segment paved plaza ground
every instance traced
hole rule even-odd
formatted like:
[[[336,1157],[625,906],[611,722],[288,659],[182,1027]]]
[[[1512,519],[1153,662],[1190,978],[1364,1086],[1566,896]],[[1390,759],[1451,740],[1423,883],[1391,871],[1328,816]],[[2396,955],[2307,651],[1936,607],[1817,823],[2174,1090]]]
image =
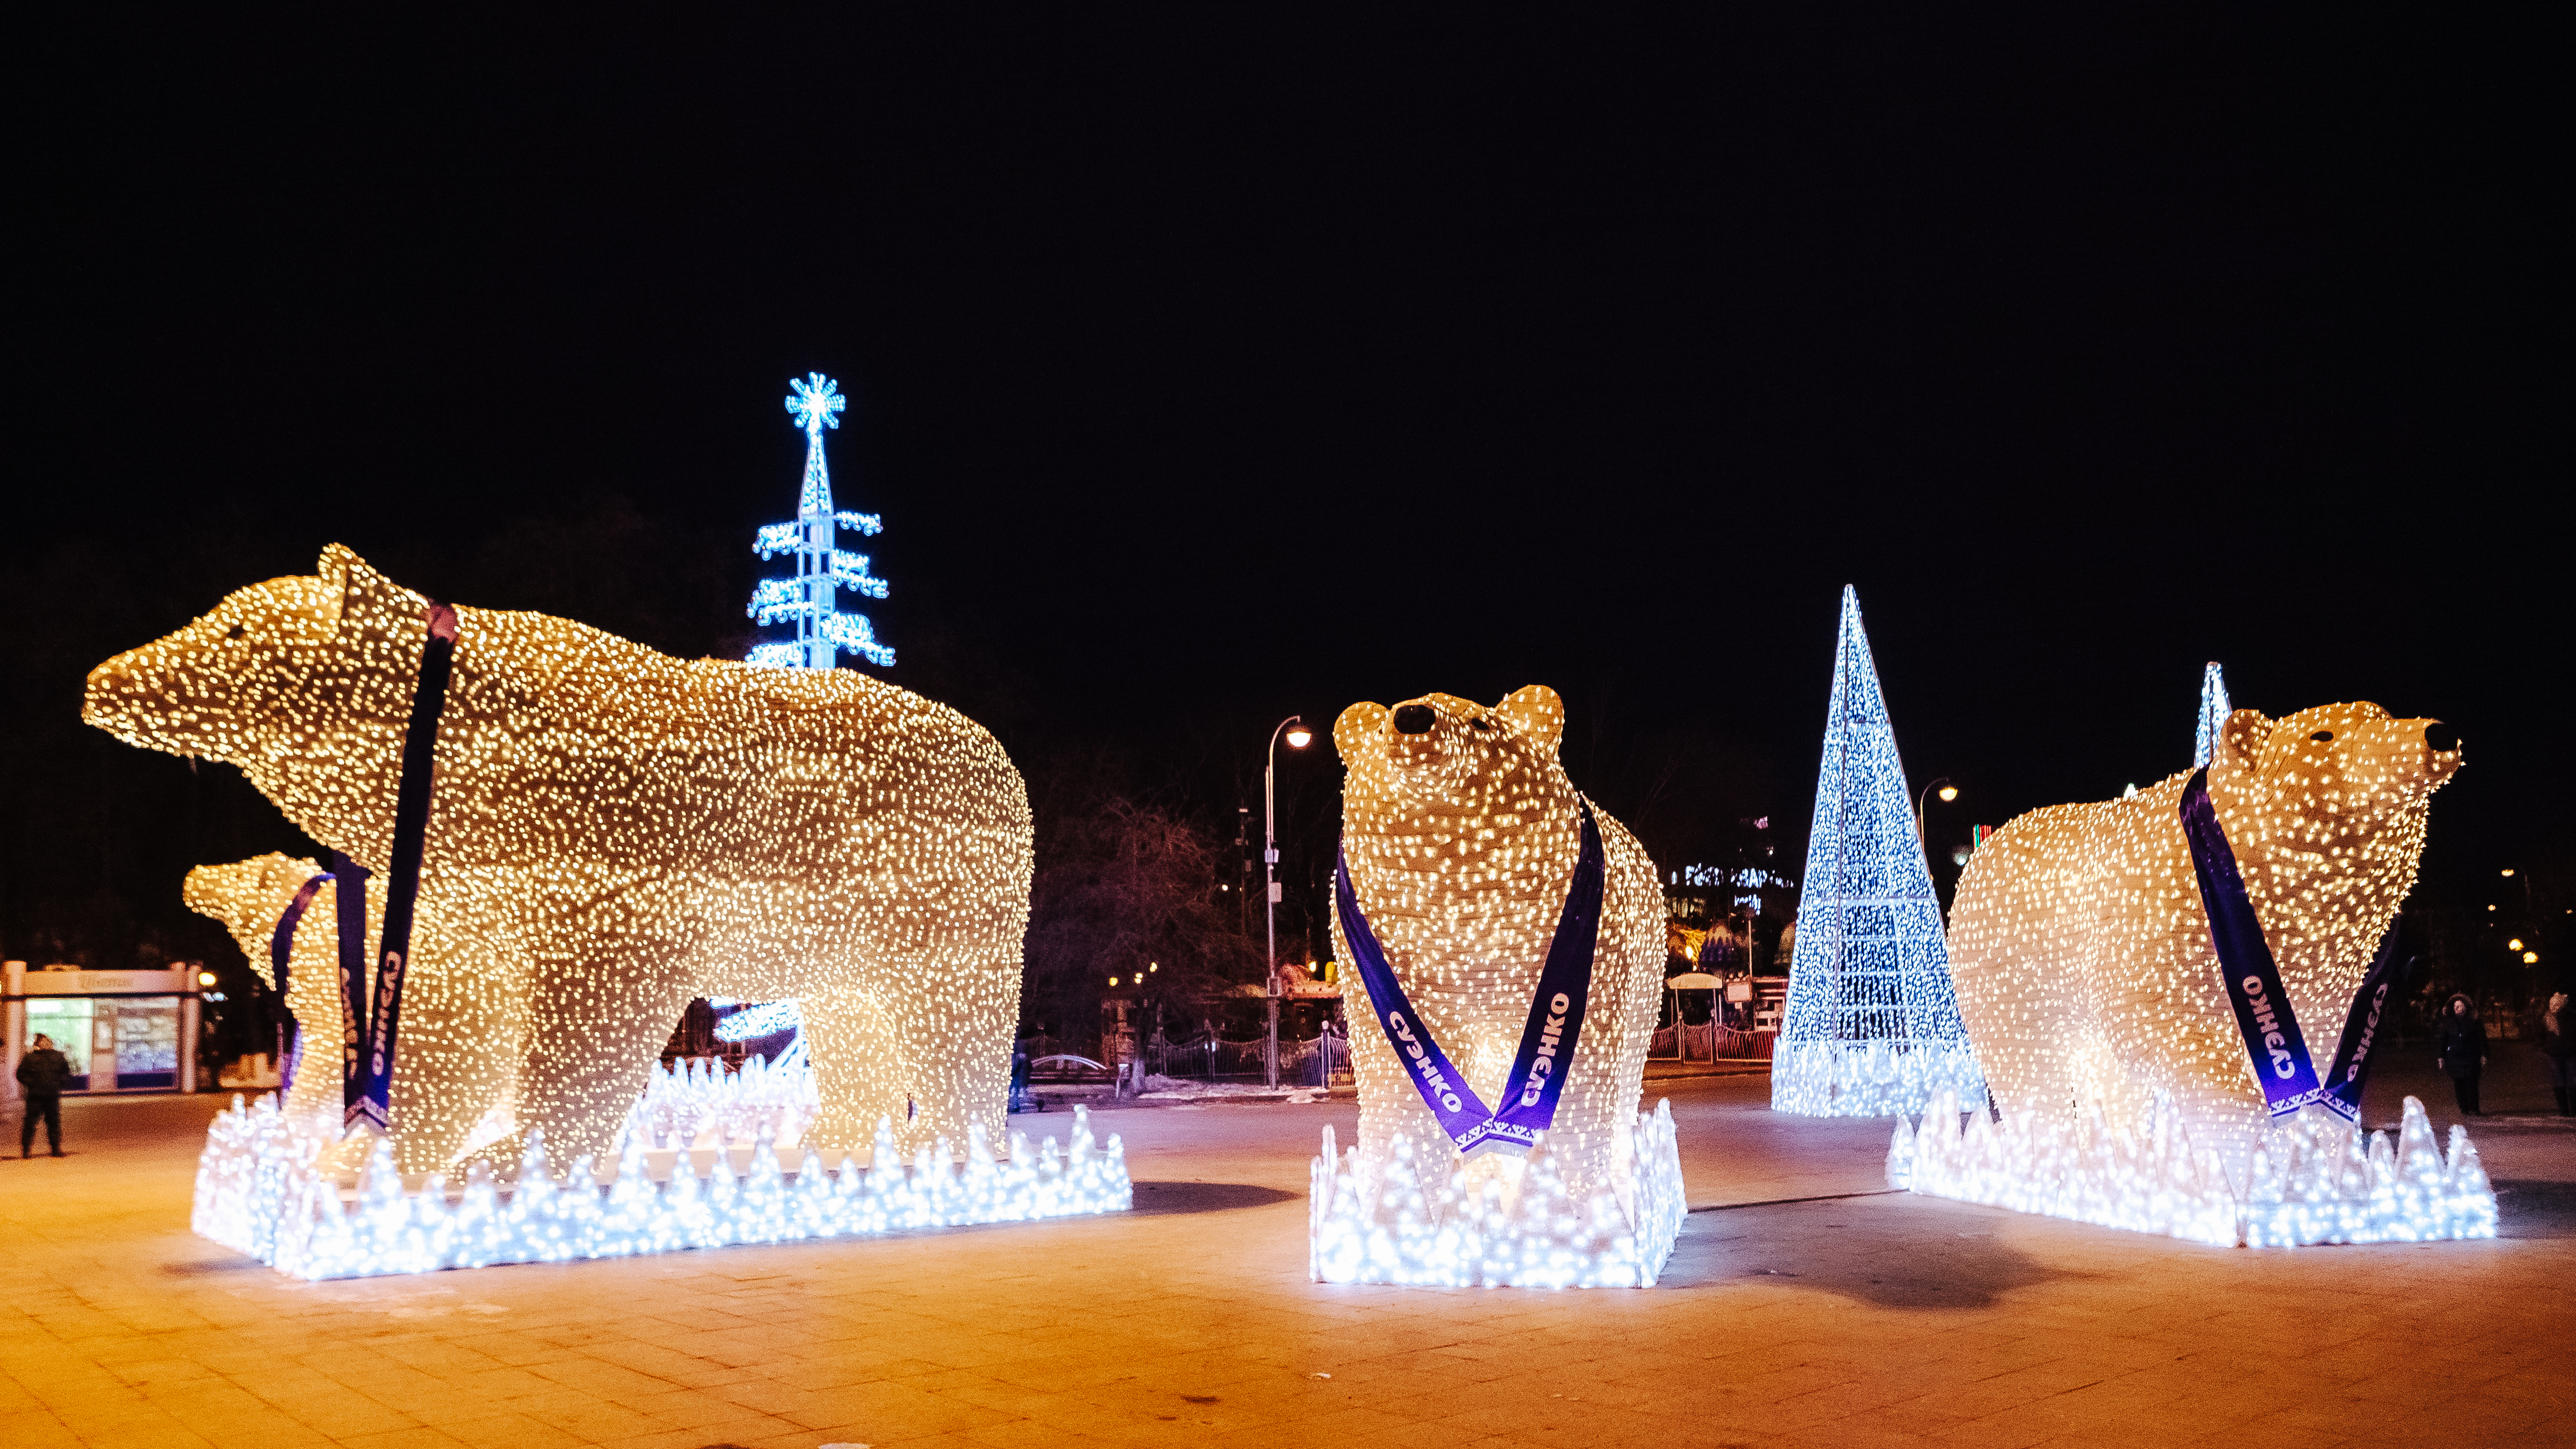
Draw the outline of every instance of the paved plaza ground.
[[[68,1159],[0,1162],[0,1212],[11,1270],[0,1325],[0,1443],[12,1446],[302,1446],[685,1449],[707,1446],[1397,1445],[2105,1445],[2566,1444],[2576,1441],[2576,1362],[2567,1331],[2576,1271],[2576,1139],[2503,1043],[2486,1119],[2472,1128],[2501,1192],[2504,1238],[2489,1243],[2226,1251],[1882,1191],[1888,1121],[1813,1121],[1770,1114],[1765,1075],[1659,1081],[1679,1120],[1692,1211],[1660,1288],[1551,1292],[1323,1287],[1305,1280],[1307,1166],[1326,1123],[1351,1141],[1352,1103],[1144,1106],[1097,1115],[1126,1141],[1139,1208],[1111,1218],[330,1284],[297,1284],[185,1231],[192,1167],[213,1098],[74,1103]],[[2428,1074],[2374,1086],[2373,1118],[2393,1121],[2399,1090],[2416,1090],[2445,1127],[2455,1114]],[[1070,1118],[1053,1114],[1017,1124],[1062,1133]]]

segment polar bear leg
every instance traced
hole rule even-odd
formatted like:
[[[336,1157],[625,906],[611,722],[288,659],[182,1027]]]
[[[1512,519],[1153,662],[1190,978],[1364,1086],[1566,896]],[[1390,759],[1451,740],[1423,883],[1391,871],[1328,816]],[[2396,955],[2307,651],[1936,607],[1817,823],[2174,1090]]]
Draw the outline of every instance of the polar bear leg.
[[[584,1153],[604,1161],[618,1146],[618,1136],[693,993],[686,947],[668,940],[633,939],[602,944],[575,957],[541,958],[530,972],[525,1053],[519,1073],[518,1132],[492,1149],[514,1163],[529,1129],[543,1128],[550,1169],[559,1174]]]
[[[819,1111],[805,1140],[828,1159],[841,1152],[868,1153],[879,1118],[889,1118],[901,1128],[911,1116],[896,1035],[887,1014],[856,988],[809,994],[800,999],[802,1028],[815,1077]]]

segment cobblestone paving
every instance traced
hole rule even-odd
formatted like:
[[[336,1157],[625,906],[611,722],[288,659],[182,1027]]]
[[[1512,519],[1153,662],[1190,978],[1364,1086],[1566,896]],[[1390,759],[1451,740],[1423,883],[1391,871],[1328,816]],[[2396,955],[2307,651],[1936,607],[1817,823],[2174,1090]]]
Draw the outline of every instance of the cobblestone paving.
[[[1680,1118],[1693,1212],[1659,1289],[1550,1293],[1316,1287],[1304,1279],[1305,1168],[1326,1122],[1351,1140],[1351,1103],[1176,1106],[1104,1112],[1095,1120],[1127,1138],[1140,1209],[1124,1217],[349,1283],[297,1285],[185,1232],[191,1163],[214,1099],[76,1103],[66,1113],[72,1157],[0,1162],[10,1293],[0,1320],[0,1441],[12,1446],[301,1446],[688,1449],[716,1446],[1440,1445],[2099,1445],[2576,1443],[2566,1326],[2576,1270],[2576,1133],[2536,1115],[2507,1072],[2489,1087],[2500,1116],[2473,1128],[2503,1195],[2506,1238],[2485,1244],[2221,1251],[1878,1191],[1888,1124],[1787,1119],[1768,1112],[1765,1076],[1659,1081]],[[2428,1077],[2374,1090],[2373,1117],[2393,1118],[2400,1087],[2452,1115]]]

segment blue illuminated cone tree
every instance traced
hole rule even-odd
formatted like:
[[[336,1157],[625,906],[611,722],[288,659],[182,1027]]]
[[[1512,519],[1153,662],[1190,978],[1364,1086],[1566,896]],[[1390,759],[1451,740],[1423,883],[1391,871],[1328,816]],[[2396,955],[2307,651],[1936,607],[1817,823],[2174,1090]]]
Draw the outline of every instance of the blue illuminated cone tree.
[[[1798,911],[1786,1016],[1774,1051],[1773,1109],[1817,1116],[1870,1116],[1920,1112],[1934,1095],[1948,1089],[1963,1102],[1983,1103],[1985,1089],[1958,1010],[1950,976],[1944,928],[1898,752],[1854,592],[1842,594],[1838,647],[1809,852]]]
[[[803,381],[793,381],[784,405],[809,439],[797,519],[759,528],[754,548],[763,560],[784,552],[798,561],[795,577],[761,580],[756,587],[748,612],[759,625],[794,623],[796,641],[759,644],[746,657],[753,664],[822,669],[836,668],[838,653],[845,650],[883,668],[895,662],[894,650],[877,642],[866,616],[837,610],[836,592],[845,587],[871,598],[886,598],[888,585],[870,574],[868,556],[837,549],[836,528],[851,528],[866,537],[882,531],[878,515],[835,511],[822,438],[825,427],[837,429],[846,403],[833,381],[813,372]]]

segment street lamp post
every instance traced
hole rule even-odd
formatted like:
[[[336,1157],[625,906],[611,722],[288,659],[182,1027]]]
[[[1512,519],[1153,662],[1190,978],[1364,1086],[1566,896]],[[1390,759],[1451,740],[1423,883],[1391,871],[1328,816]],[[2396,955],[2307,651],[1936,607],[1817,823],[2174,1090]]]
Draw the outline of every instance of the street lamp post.
[[[1956,800],[1959,791],[1945,776],[1928,784],[1918,795],[1916,814],[1918,842],[1926,851],[1928,860],[1928,845],[1926,831],[1926,813],[1928,797],[1937,789],[1940,797],[1946,802]]]
[[[1264,857],[1267,982],[1267,1023],[1264,1058],[1266,1084],[1274,1089],[1279,1083],[1278,1050],[1281,991],[1276,948],[1275,910],[1282,893],[1275,874],[1279,856],[1276,839],[1274,783],[1276,748],[1284,732],[1291,749],[1302,749],[1312,740],[1312,732],[1302,724],[1302,716],[1292,715],[1275,727],[1265,756],[1264,783],[1265,837]]]

